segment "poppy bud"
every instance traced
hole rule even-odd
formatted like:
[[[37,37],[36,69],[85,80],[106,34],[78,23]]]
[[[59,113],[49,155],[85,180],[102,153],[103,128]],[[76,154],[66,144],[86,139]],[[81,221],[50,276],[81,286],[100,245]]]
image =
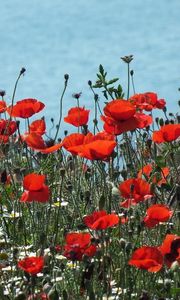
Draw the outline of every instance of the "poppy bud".
[[[97,119],[93,119],[93,122],[96,126],[98,124],[98,120]]]
[[[156,117],[155,120],[156,124],[159,124],[159,117]]]
[[[134,71],[132,69],[130,72],[131,77],[132,76],[134,75]]]
[[[13,259],[17,259],[18,258],[18,254],[19,252],[18,248],[14,248],[13,251]]]
[[[20,122],[18,119],[16,122],[17,128],[19,128]]]
[[[89,79],[88,84],[91,88],[92,84],[92,81],[90,80]]]
[[[126,243],[126,242],[122,237],[119,242],[121,249],[125,249]]]
[[[23,75],[26,71],[26,70],[23,66],[20,72],[20,75]]]
[[[143,134],[143,138],[144,140],[147,136],[147,133],[145,131]]]
[[[163,109],[162,109],[165,114],[167,111],[167,109],[165,105]]]
[[[159,120],[159,125],[162,126],[164,125],[164,121],[161,117]]]
[[[85,135],[87,135],[88,131],[88,125],[83,125],[82,128],[82,133]]]
[[[94,100],[97,101],[98,101],[99,96],[97,95],[99,94],[95,94],[94,96]]]
[[[66,73],[64,76],[65,81],[68,81],[69,77],[68,73],[67,75]]]
[[[120,173],[124,180],[128,179],[127,178],[127,172],[124,168]]]
[[[0,90],[0,96],[3,98],[5,96],[6,92],[4,90]]]
[[[51,118],[51,122],[54,123],[54,118]]]
[[[132,245],[129,241],[126,245],[125,249],[128,254],[132,248]]]
[[[147,147],[151,148],[152,142],[151,138],[150,140],[149,138],[146,142]]]
[[[4,184],[6,183],[7,179],[7,173],[5,169],[1,174],[0,178],[0,182]]]
[[[67,136],[68,132],[67,130],[64,130],[64,135]]]

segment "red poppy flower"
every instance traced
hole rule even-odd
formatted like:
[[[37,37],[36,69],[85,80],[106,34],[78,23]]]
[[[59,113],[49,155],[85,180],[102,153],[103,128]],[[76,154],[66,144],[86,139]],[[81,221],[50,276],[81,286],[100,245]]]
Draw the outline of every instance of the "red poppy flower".
[[[153,174],[153,170],[155,166],[151,165],[153,164],[148,164],[144,166],[143,167],[138,173],[138,178],[142,178],[143,174],[144,175],[149,179],[151,176],[153,184],[154,183],[157,183],[159,186],[163,184],[163,183],[167,183],[167,181],[166,179],[169,174],[169,168],[167,167],[162,168],[158,174],[158,177],[157,174]],[[161,177],[162,178],[158,178],[159,174]]]
[[[149,92],[141,94],[136,94],[131,97],[128,99],[137,109],[142,110],[150,111],[153,109],[157,108],[162,109],[165,107],[166,103],[164,99],[160,99],[158,100],[157,94],[152,92]]]
[[[109,117],[117,121],[125,121],[130,118],[133,117],[136,111],[135,107],[132,104],[125,100],[121,99],[117,99],[110,102],[104,107],[104,114]]]
[[[118,224],[120,220],[118,216],[119,215],[113,214],[107,214],[107,212],[103,210],[99,211],[96,211],[94,212],[90,215],[84,217],[83,220],[87,227],[88,227],[94,230],[101,230],[106,229],[110,227],[112,227]]]
[[[6,102],[2,100],[1,102],[0,100],[0,113],[4,113],[6,111],[7,107]]]
[[[144,269],[148,271],[149,272],[155,272],[159,271],[162,267],[163,263],[163,257],[161,253],[158,249],[159,248],[155,247],[144,246],[140,248],[139,248],[133,252],[132,256],[128,263],[128,264],[136,267],[139,269]]]
[[[41,135],[33,132],[33,133],[23,135],[22,137],[21,135],[21,139],[26,142],[27,145],[34,150],[35,150],[44,154],[47,154],[52,153],[56,151],[62,147],[62,143],[59,143],[49,147],[46,144]]]
[[[1,119],[0,122],[0,135],[11,136],[17,129],[17,125],[15,121],[13,121]]]
[[[112,140],[112,135],[107,134],[99,133],[96,135],[91,134],[93,133],[89,133],[85,136],[81,134],[73,134],[68,137],[65,138],[62,143],[63,147],[64,147],[73,154],[76,155],[92,160],[104,160],[106,161],[112,153],[116,145],[116,141]]]
[[[169,220],[171,217],[173,213],[174,212],[170,210],[169,207],[166,206],[161,204],[156,204],[154,205],[153,205],[147,209],[146,214],[147,215],[144,219],[143,221],[146,227],[151,228],[155,227],[155,226],[161,222],[165,222]]]
[[[47,294],[42,292],[43,293],[34,294],[30,294],[27,299],[28,300],[50,300],[50,299]]]
[[[154,131],[153,133],[152,140],[156,143],[170,142],[176,140],[180,135],[180,124],[169,124],[161,127],[159,131]]]
[[[45,106],[42,102],[38,101],[39,100],[28,98],[30,99],[25,99],[17,102],[13,107],[11,106],[10,105],[7,109],[7,111],[11,117],[29,118],[30,117],[36,113],[40,112]]]
[[[73,154],[78,154],[75,152],[72,151],[74,150],[69,150],[76,146],[82,145],[84,143],[85,135],[84,135],[80,133],[74,133],[72,134],[71,134],[67,136],[63,139],[62,144],[65,149]]]
[[[90,110],[87,110],[83,107],[72,107],[68,112],[68,117],[67,115],[64,119],[65,122],[73,125],[77,127],[84,125],[86,125],[88,122],[89,114]]]
[[[130,207],[131,205],[135,205],[138,203],[148,199],[152,197],[152,194],[150,186],[146,181],[140,178],[130,178],[132,179],[128,179],[120,184],[119,187],[122,197],[126,199],[125,201],[120,203],[120,205],[126,208]]]
[[[159,248],[159,249],[164,257],[164,261],[166,265],[170,268],[173,262],[178,261],[180,265],[180,236],[179,236],[172,234],[167,234],[162,244]]]
[[[31,123],[29,127],[29,133],[35,133],[41,135],[43,135],[45,133],[46,129],[46,125],[44,119],[39,119],[41,120],[36,120]]]
[[[30,173],[32,174],[29,174],[24,177],[23,184],[25,190],[21,197],[20,201],[23,202],[33,202],[31,201],[43,202],[43,203],[48,201],[49,200],[50,192],[48,186],[47,186],[44,184],[45,180],[45,176],[43,175],[39,175],[34,173]]]
[[[4,143],[5,144],[9,142],[9,136],[7,135],[0,135],[0,143]]]
[[[0,143],[8,143],[9,139],[9,138],[17,129],[17,125],[15,121],[13,121],[1,119],[0,122]]]
[[[86,255],[90,257],[94,256],[96,252],[96,246],[92,244],[91,243],[91,235],[88,233],[78,233],[74,232],[72,233],[68,233],[66,236],[66,243],[64,247],[64,251],[63,255],[67,257],[69,259],[74,261],[75,260],[82,260],[82,258],[85,254]]]
[[[27,257],[22,260],[21,259],[18,263],[18,267],[25,271],[26,273],[30,273],[31,275],[35,275],[40,272],[41,272],[44,266],[44,261],[43,257],[39,256],[41,257]]]
[[[136,130],[134,129],[138,128],[142,128],[146,127],[152,123],[152,117],[146,115],[142,113],[136,113],[136,110],[134,106],[130,102],[125,100],[118,99],[110,102],[105,106],[104,110],[105,116],[101,116],[101,119],[105,122],[104,126],[104,130],[109,133],[112,134],[118,135],[128,131]]]

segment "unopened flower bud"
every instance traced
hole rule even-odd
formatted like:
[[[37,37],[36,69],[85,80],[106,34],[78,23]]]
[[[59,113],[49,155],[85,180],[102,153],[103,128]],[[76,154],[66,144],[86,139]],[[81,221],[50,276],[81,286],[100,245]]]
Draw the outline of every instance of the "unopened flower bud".
[[[0,90],[0,96],[3,97],[4,97],[6,93],[5,90]]]
[[[69,78],[69,76],[70,75],[66,74],[65,73],[64,78],[67,82]]]
[[[119,242],[121,249],[125,249],[126,243],[125,239],[121,238]]]
[[[23,67],[20,72],[20,75],[23,75],[26,71],[27,70]]]

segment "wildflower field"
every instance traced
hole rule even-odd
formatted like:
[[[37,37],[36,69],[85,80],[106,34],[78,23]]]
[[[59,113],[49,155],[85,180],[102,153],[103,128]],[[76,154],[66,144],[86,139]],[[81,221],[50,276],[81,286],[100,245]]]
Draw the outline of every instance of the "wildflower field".
[[[58,109],[59,113],[56,127],[52,118],[51,122],[54,129],[49,137],[44,118],[38,118],[38,113],[47,109],[41,100],[28,98],[16,101],[16,89],[19,81],[26,71],[23,67],[16,81],[11,103],[7,104],[5,91],[0,90],[0,260],[0,300],[30,300],[34,299],[51,300],[116,299],[129,300],[133,299],[146,300],[180,299],[180,140],[180,115],[175,112],[168,112],[165,99],[159,99],[155,92],[136,93],[134,83],[134,72],[130,69],[131,55],[122,58],[127,69],[127,87],[122,88],[118,78],[109,79],[102,65],[100,64],[95,84],[89,81],[87,86],[92,92],[93,110],[89,111],[82,93],[75,93],[71,100],[73,104],[66,116],[62,116],[63,101],[68,87],[69,75],[64,74],[64,85]],[[61,130],[62,122],[71,124],[72,129],[71,133]]]

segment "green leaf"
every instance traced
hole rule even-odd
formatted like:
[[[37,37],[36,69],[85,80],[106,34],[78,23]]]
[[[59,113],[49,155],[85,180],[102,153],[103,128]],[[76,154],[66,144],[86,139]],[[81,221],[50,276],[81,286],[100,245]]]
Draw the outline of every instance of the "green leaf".
[[[108,98],[106,90],[102,91],[105,98],[108,100]]]
[[[101,83],[97,83],[92,86],[94,88],[101,88],[102,86],[102,84]]]
[[[172,295],[177,295],[175,296],[180,295],[180,288],[171,288],[170,292],[171,292]]]
[[[101,74],[97,74],[97,76],[101,82],[103,79],[103,78]]]
[[[155,162],[157,166],[161,168],[166,167],[166,162],[163,156],[157,156]]]
[[[112,84],[118,81],[119,79],[120,78],[115,78],[107,82],[107,86],[108,85]]]
[[[99,70],[100,74],[104,75],[104,69],[102,65],[100,63],[99,68]]]

